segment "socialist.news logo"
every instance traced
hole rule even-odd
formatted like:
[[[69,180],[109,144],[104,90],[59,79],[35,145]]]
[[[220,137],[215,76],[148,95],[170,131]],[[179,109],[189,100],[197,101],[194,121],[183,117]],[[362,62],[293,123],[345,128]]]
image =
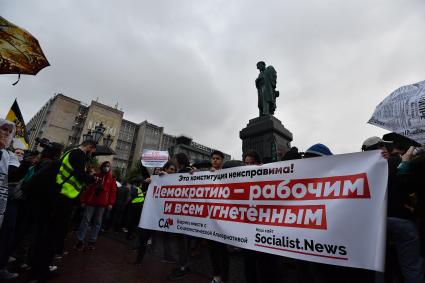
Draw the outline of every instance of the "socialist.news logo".
[[[158,223],[159,227],[161,228],[165,228],[169,229],[170,228],[168,227],[173,225],[173,219],[170,218],[166,219],[161,218]]]

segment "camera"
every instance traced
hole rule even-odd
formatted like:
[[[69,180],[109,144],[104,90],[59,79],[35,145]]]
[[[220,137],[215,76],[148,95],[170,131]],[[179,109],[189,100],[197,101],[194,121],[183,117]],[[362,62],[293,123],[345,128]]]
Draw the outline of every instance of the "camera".
[[[44,149],[53,149],[54,146],[48,139],[44,138],[41,139],[37,137],[35,140],[35,144],[43,148]]]

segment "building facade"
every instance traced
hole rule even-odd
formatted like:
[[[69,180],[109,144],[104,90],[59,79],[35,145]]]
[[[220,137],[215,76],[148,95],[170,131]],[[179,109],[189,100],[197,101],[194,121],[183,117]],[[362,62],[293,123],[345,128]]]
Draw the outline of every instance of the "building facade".
[[[98,158],[100,162],[107,160],[112,162],[113,169],[118,169],[123,176],[133,167],[140,165],[140,159],[144,149],[159,150],[168,150],[171,156],[181,152],[187,154],[191,162],[209,159],[213,149],[195,142],[190,138],[183,136],[176,137],[165,133],[164,128],[145,121],[137,123],[123,119],[123,111],[103,104],[93,100],[89,106],[79,101],[62,94],[57,94],[44,105],[28,123],[27,127],[30,132],[30,149],[36,149],[36,138],[46,138],[52,141],[58,142],[67,146],[81,143],[83,139],[83,135],[100,123],[106,127],[105,134],[110,134],[113,139],[111,147],[116,154],[112,156],[100,157]],[[230,155],[225,154],[226,159],[230,159]]]

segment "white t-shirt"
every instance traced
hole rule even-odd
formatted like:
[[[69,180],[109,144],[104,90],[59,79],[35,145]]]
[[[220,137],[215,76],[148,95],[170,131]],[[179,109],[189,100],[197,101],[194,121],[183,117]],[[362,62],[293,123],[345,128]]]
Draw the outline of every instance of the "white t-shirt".
[[[3,149],[1,150],[0,151],[0,182],[0,228],[3,221],[4,213],[6,209],[8,194],[8,174],[9,166],[12,166],[19,167],[20,165],[19,161],[14,153],[11,152],[4,149]]]

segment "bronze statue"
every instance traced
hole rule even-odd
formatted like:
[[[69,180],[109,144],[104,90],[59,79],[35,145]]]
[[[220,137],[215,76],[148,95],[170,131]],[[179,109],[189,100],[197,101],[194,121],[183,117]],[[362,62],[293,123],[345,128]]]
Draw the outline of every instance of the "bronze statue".
[[[275,90],[276,86],[277,78],[277,74],[273,66],[266,67],[265,62],[261,61],[257,63],[257,68],[260,72],[258,77],[255,81],[256,87],[258,91],[258,104],[260,116],[264,116],[273,115],[276,108],[276,99],[279,95],[279,92]]]

